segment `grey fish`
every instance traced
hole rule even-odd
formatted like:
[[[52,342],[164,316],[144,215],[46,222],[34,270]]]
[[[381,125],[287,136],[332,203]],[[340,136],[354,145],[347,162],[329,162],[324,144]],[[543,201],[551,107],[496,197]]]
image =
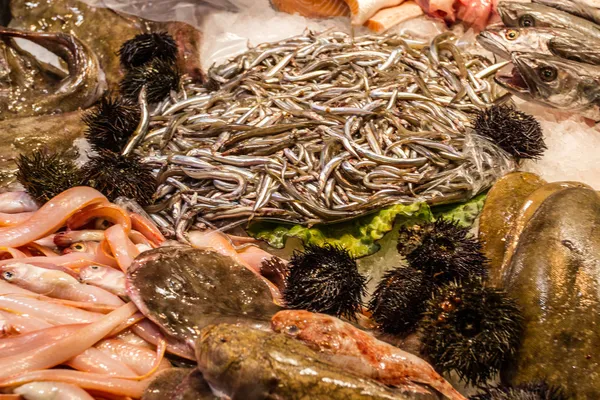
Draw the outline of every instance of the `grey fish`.
[[[595,23],[600,25],[600,10],[589,5],[579,0],[533,0],[534,3],[542,4],[568,13]]]
[[[514,67],[511,73],[507,75],[500,71],[495,78],[496,82],[512,93],[525,100],[564,110],[577,111],[594,120],[600,120],[600,114],[597,104],[600,99],[600,67],[557,58],[553,56],[533,53],[512,53],[512,60]]]
[[[198,367],[211,387],[234,400],[274,400],[278,399],[297,400],[312,399],[351,400],[382,400],[435,399],[438,395],[409,393],[389,388],[374,381],[351,374],[322,360],[319,354],[300,342],[281,334],[262,331],[243,326],[221,324],[207,327],[203,330],[196,344]]]
[[[510,2],[499,2],[497,9],[503,23],[508,27],[520,27],[524,28],[531,27],[552,27],[574,31],[589,37],[600,38],[600,26],[597,25],[587,20],[556,9],[541,4]]]
[[[550,40],[548,47],[551,53],[563,58],[590,64],[600,65],[600,40],[595,40],[591,38],[576,36],[558,36]]]
[[[98,61],[94,53],[83,43],[72,35],[61,33],[43,33],[29,32],[8,28],[0,27],[0,38],[19,38],[29,40],[44,47],[58,56],[66,62],[69,74],[49,93],[32,89],[25,90],[17,85],[11,85],[11,89],[0,95],[0,120],[12,117],[22,117],[67,112],[87,107],[94,103],[106,89],[106,83]]]
[[[569,32],[565,30],[553,28],[522,28],[518,29],[501,27],[503,28],[489,28],[479,34],[477,40],[485,49],[494,53],[506,59],[510,59],[510,53],[515,52],[531,52],[543,54],[551,54],[549,47],[550,41],[556,37],[570,36]]]
[[[600,64],[600,40],[595,40],[564,29],[534,27],[536,28],[489,28],[479,34],[477,40],[484,48],[506,59],[510,59],[510,53],[514,52],[546,54],[552,54],[562,58],[592,64]]]

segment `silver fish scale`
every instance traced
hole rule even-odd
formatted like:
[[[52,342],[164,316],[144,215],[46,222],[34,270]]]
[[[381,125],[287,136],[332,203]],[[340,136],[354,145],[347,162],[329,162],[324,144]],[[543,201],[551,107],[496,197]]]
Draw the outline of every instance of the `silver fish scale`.
[[[461,52],[455,45],[455,38],[447,33],[437,36],[430,45],[399,35],[372,35],[354,38],[342,32],[308,33],[275,43],[262,44],[208,71],[209,83],[221,87],[213,91],[186,83],[183,91],[160,104],[152,115],[149,130],[142,144],[145,162],[155,169],[159,183],[155,204],[149,208],[166,232],[181,238],[189,227],[216,227],[225,230],[251,220],[268,219],[312,225],[347,220],[393,204],[408,204],[419,201],[435,204],[466,200],[489,187],[497,177],[515,168],[512,159],[498,147],[470,132],[470,120],[481,108],[508,99],[485,74],[492,65],[486,58]]]

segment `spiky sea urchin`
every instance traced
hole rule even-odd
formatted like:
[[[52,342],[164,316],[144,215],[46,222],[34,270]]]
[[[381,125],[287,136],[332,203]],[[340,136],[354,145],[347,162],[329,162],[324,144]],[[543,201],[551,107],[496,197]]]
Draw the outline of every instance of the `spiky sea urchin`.
[[[118,53],[120,60],[122,66],[128,69],[139,67],[155,59],[160,59],[173,64],[176,62],[178,49],[177,44],[171,35],[165,32],[155,32],[136,35],[135,37],[123,43]]]
[[[28,193],[40,203],[44,203],[64,191],[75,186],[81,185],[82,181],[82,175],[79,167],[75,164],[74,159],[77,155],[77,152],[72,152],[70,156],[67,151],[55,152],[51,152],[46,149],[38,149],[27,155],[21,154],[16,161],[18,167],[17,178],[19,182],[23,185]]]
[[[141,91],[144,86],[146,87],[146,95],[148,103],[155,103],[160,101],[167,97],[172,89],[174,91],[178,90],[181,75],[176,65],[160,59],[155,59],[145,65],[133,68],[127,72],[124,78],[121,82],[121,93],[124,97],[133,101],[137,102]]]
[[[142,164],[137,156],[133,155],[126,156],[106,150],[100,150],[97,155],[91,157],[82,169],[84,180],[86,184],[102,192],[108,199],[112,201],[121,196],[136,200],[140,205],[145,206],[150,204],[154,193],[156,189],[156,181],[151,172],[151,168]]]
[[[83,122],[88,126],[85,134],[86,138],[94,150],[105,149],[120,153],[131,135],[136,129],[140,119],[140,113],[139,106],[135,103],[129,100],[119,97],[115,97],[107,95],[102,98],[96,107],[86,112],[83,118]]]
[[[398,267],[386,272],[377,287],[369,303],[369,310],[372,314],[372,318],[383,332],[393,334],[405,334],[414,330],[425,309],[426,301],[430,297],[432,288],[430,282],[422,272],[409,267]]]
[[[567,400],[568,398],[560,388],[550,386],[544,382],[539,383],[531,383],[512,387],[510,386],[496,386],[484,388],[482,393],[470,397],[470,400]]]
[[[435,222],[419,226],[404,227],[399,230],[398,251],[405,256],[411,267],[424,272],[428,277],[436,282],[443,282],[455,279],[466,279],[470,277],[480,277],[485,276],[487,259],[483,253],[479,240],[469,234],[469,229],[460,227],[457,222],[443,219],[439,219]]]
[[[419,325],[423,335],[423,350],[429,355],[437,369],[443,372],[455,371],[461,379],[471,384],[482,384],[497,374],[504,363],[515,355],[519,345],[522,328],[522,317],[516,303],[501,289],[483,286],[479,280],[472,280],[465,283],[451,282],[438,288],[427,304],[427,309]]]
[[[343,247],[326,244],[322,246],[310,245],[305,246],[304,251],[296,251],[291,258],[288,267],[288,274],[286,278],[286,286],[283,292],[283,296],[286,306],[293,309],[301,309],[354,319],[356,313],[360,311],[362,304],[362,299],[366,291],[366,278],[359,273],[356,261]]]
[[[494,105],[479,112],[473,123],[473,128],[477,134],[490,138],[501,148],[518,159],[539,159],[547,148],[545,144],[541,127],[538,121],[532,116],[517,110],[513,107],[505,105]]]

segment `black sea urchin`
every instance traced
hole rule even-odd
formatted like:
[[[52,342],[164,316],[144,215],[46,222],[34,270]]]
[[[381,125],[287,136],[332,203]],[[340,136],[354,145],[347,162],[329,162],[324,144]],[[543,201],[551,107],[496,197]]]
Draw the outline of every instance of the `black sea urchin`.
[[[18,167],[17,178],[19,182],[23,185],[28,193],[40,203],[44,203],[67,189],[80,185],[82,181],[81,172],[74,161],[77,153],[73,154],[69,156],[66,151],[53,153],[45,149],[35,150],[29,155],[20,155],[16,162]]]
[[[465,279],[475,276],[481,277],[485,275],[487,260],[481,249],[481,245],[477,238],[470,236],[469,229],[460,227],[457,222],[440,219],[432,223],[420,226],[404,227],[399,230],[398,251],[405,256],[411,267],[425,272],[428,277],[437,282],[443,282],[455,279]]]
[[[124,97],[133,101],[137,102],[142,87],[146,86],[146,96],[149,103],[155,103],[160,101],[167,97],[172,90],[177,91],[179,84],[181,75],[176,65],[160,59],[155,59],[149,63],[129,70],[121,82],[121,92]]]
[[[482,393],[470,397],[470,400],[567,400],[568,398],[561,389],[547,385],[546,383],[534,383],[515,386],[497,386],[485,388]]]
[[[307,245],[303,252],[295,251],[288,265],[289,272],[286,278],[286,285],[283,295],[286,306],[293,309],[303,309],[353,319],[362,306],[362,300],[366,290],[366,278],[359,273],[356,261],[347,250],[340,247],[327,244],[323,246]]]
[[[431,287],[423,272],[409,267],[398,267],[386,272],[377,287],[369,303],[369,309],[372,314],[372,318],[383,332],[393,334],[403,334],[411,332],[416,326],[424,311],[426,302],[431,295]]]
[[[108,199],[112,201],[121,196],[136,200],[140,205],[145,206],[150,204],[154,193],[156,189],[156,181],[151,172],[150,168],[140,163],[139,159],[134,155],[130,155],[126,156],[106,150],[100,150],[97,155],[91,157],[82,169],[85,183],[103,193]]]
[[[522,318],[515,301],[508,296],[503,290],[484,286],[476,279],[467,283],[451,282],[440,287],[428,302],[426,311],[420,325],[423,335],[423,349],[430,356],[438,370],[445,372],[455,371],[461,379],[471,384],[482,384],[497,374],[504,363],[515,355],[519,344],[522,325]]]
[[[480,135],[490,138],[501,148],[518,159],[539,159],[543,153],[547,148],[545,144],[541,127],[538,121],[532,116],[517,110],[513,107],[505,105],[494,105],[489,108],[481,111],[475,119],[473,125],[475,132]]]
[[[83,118],[84,123],[88,126],[85,134],[86,138],[94,150],[105,149],[120,153],[131,135],[137,127],[140,117],[140,111],[137,104],[128,100],[118,97],[104,96],[96,107],[86,112]]]
[[[127,41],[123,44],[118,52],[122,66],[129,69],[141,66],[155,59],[159,59],[174,64],[177,58],[177,44],[171,35],[165,32],[156,32],[136,35],[134,38]]]

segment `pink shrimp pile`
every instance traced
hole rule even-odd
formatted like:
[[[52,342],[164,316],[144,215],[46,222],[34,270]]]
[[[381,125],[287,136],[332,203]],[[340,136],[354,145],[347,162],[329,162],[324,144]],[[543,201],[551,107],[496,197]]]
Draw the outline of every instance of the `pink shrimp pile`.
[[[132,261],[142,251],[160,246],[166,240],[158,229],[144,217],[110,203],[100,192],[88,187],[75,187],[60,194],[38,209],[34,201],[22,192],[0,194],[0,329],[0,386],[1,398],[27,398],[37,393],[59,393],[68,399],[138,399],[155,373],[172,365],[163,357],[166,352],[194,360],[193,352],[164,337],[156,326],[147,320],[128,299],[125,289],[125,274]]]

